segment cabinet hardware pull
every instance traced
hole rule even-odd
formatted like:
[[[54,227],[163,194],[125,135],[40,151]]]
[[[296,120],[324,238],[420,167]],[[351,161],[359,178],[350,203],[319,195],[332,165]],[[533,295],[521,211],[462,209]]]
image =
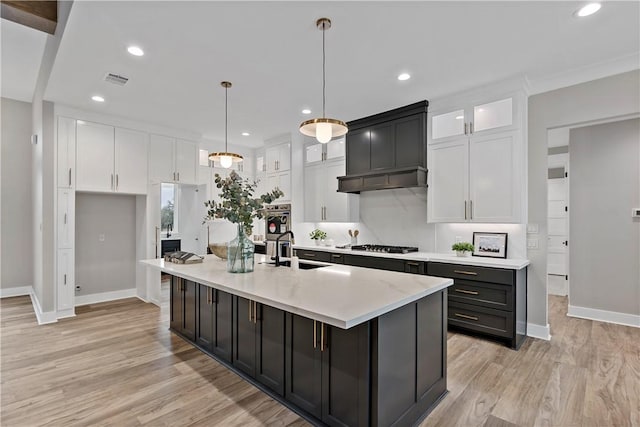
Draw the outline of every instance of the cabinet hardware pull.
[[[173,180],[176,181],[176,174],[177,173],[173,172]]]
[[[313,323],[313,346],[315,350],[317,347],[317,331],[316,320],[314,320]]]
[[[69,177],[68,175],[69,181],[69,187],[73,186],[72,185],[72,180],[71,176],[72,174],[72,170],[73,169],[69,168]]]
[[[65,213],[64,216],[64,224],[67,224],[67,213]]]
[[[212,305],[213,303],[217,304],[218,303],[217,290],[215,289],[211,289],[212,295]]]
[[[317,254],[310,253],[305,253],[303,254],[304,256],[315,257],[316,255]]]
[[[333,254],[332,253],[332,258],[341,258],[342,256],[343,255]]]
[[[65,272],[64,277],[64,285],[68,284],[67,283],[67,275]]]
[[[468,124],[466,123],[464,123],[464,134],[467,135],[468,133]]]
[[[324,340],[325,332],[325,327],[324,323],[321,323],[321,351],[323,352],[325,349],[325,344]]]
[[[461,289],[455,289],[456,292],[467,294],[473,295],[477,295],[480,293],[476,291],[472,291]]]
[[[420,264],[416,262],[411,262],[407,261],[406,264],[410,266],[419,266]]]
[[[470,209],[470,219],[473,219],[473,205],[472,200],[469,201]]]
[[[180,174],[181,173],[177,172],[177,181],[180,181]]]
[[[257,302],[254,301],[253,304],[254,320],[254,324],[258,323],[257,322]]]
[[[477,272],[473,272],[460,270],[454,270],[454,273],[458,273],[461,274],[477,276],[478,273]]]
[[[118,189],[119,185],[119,174],[116,174],[116,190]]]
[[[159,257],[158,252],[158,238],[160,227],[156,226],[155,229],[155,258],[157,258]]]
[[[249,322],[252,322],[252,301],[250,300],[248,300],[249,308]]]
[[[464,204],[464,210],[465,220],[467,220],[467,202],[465,199]]]
[[[472,134],[473,134],[474,130],[473,129],[474,125],[473,127],[473,122],[470,122],[469,125],[469,133]]]
[[[458,317],[460,317],[466,319],[477,321],[479,320],[478,317],[472,316],[457,313],[453,314]]]
[[[115,175],[111,174],[111,189],[113,189],[114,185],[114,176]]]

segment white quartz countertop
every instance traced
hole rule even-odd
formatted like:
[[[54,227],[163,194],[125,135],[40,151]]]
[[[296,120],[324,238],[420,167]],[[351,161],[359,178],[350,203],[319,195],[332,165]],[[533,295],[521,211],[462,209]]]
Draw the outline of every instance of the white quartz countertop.
[[[307,270],[295,269],[264,264],[266,257],[262,255],[255,255],[255,272],[239,274],[227,273],[226,262],[212,255],[206,255],[203,263],[193,264],[175,264],[159,259],[142,260],[141,263],[168,273],[242,297],[312,319],[345,329],[355,326],[439,291],[453,284],[451,279],[333,264],[322,268]]]
[[[459,257],[453,254],[446,254],[422,252],[415,252],[404,254],[397,254],[383,253],[346,249],[341,249],[331,246],[317,246],[293,245],[293,249],[311,250],[367,256],[399,259],[415,261],[424,261],[439,262],[463,265],[468,265],[512,269],[519,270],[529,265],[529,260],[525,259],[506,259],[466,256],[468,257]]]

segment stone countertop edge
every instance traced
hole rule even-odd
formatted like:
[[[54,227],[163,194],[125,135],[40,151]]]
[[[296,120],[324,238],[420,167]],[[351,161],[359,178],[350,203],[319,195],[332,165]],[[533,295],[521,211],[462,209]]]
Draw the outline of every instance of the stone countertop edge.
[[[398,308],[445,289],[453,284],[452,279],[332,264],[322,269],[302,270],[293,270],[288,267],[275,267],[263,264],[267,257],[257,256],[254,273],[226,273],[226,262],[219,260],[212,255],[207,255],[203,263],[193,264],[173,264],[160,259],[139,260],[140,264],[201,284],[289,312],[344,329],[348,329],[385,314]],[[405,281],[400,287],[397,283],[409,277],[416,279],[408,283]],[[261,286],[267,280],[270,286]],[[367,292],[372,288],[376,290]]]
[[[293,245],[293,249],[312,250],[366,256],[399,259],[411,261],[440,262],[453,264],[512,269],[519,270],[529,265],[530,261],[526,259],[508,259],[484,257],[475,257],[471,256],[465,257],[458,257],[457,255],[436,253],[420,252],[413,252],[405,254],[398,254],[371,252],[325,246],[299,245]]]

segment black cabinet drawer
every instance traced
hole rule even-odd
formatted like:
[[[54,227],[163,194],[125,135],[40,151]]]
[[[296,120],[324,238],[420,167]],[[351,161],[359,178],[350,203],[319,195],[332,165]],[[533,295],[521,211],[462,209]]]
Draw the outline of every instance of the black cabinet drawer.
[[[515,282],[515,274],[513,270],[487,267],[481,267],[465,265],[453,264],[434,262],[429,262],[427,265],[427,275],[484,282],[498,283],[512,286]]]
[[[416,274],[420,274],[424,275],[425,273],[425,262],[413,261],[404,261],[405,269],[404,271],[408,273]]]
[[[344,264],[354,266],[385,270],[403,272],[405,271],[405,261],[396,259],[375,257],[373,256],[362,256],[346,254],[344,257]]]
[[[448,321],[450,326],[455,326],[474,331],[481,332],[496,336],[511,338],[513,334],[513,313],[474,305],[456,302],[449,300],[448,307]]]
[[[317,261],[326,262],[331,262],[331,255],[329,252],[309,250],[301,249],[296,249],[296,255],[301,259],[313,260]]]
[[[340,264],[344,264],[344,255],[342,254],[335,253],[331,253],[329,262],[334,263]]]
[[[454,279],[454,285],[449,288],[449,300],[488,307],[497,309],[513,311],[513,287],[509,285],[504,285],[470,281],[466,280]]]

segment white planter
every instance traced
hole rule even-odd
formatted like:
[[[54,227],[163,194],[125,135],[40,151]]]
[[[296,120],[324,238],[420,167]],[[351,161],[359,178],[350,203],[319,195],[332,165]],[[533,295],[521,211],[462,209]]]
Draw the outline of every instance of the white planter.
[[[470,252],[466,251],[456,251],[457,256],[460,257],[468,257],[470,254]]]

